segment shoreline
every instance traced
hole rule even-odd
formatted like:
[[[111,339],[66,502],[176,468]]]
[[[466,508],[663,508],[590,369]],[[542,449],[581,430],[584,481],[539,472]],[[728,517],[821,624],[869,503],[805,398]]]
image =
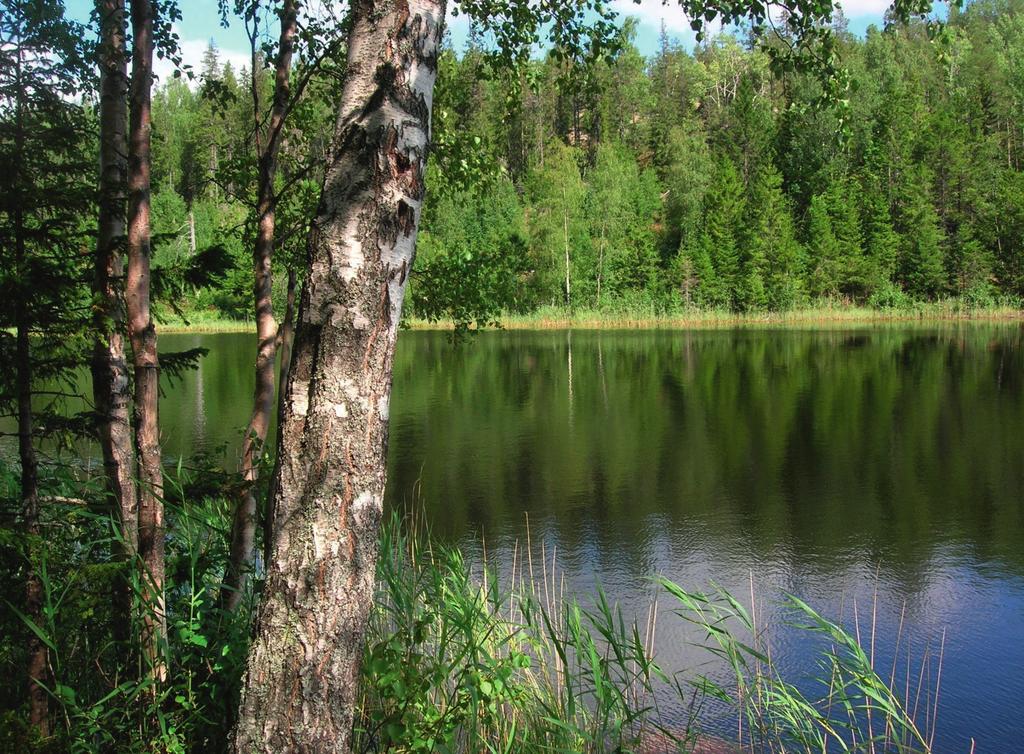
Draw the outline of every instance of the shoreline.
[[[969,323],[986,324],[1024,324],[1024,310],[1011,308],[965,310],[940,304],[924,304],[920,308],[908,310],[877,310],[857,307],[811,308],[780,312],[738,313],[715,311],[697,311],[675,314],[655,314],[584,311],[572,313],[551,309],[527,315],[509,315],[498,318],[496,327],[489,327],[484,330],[699,330],[744,328],[761,329],[793,327],[850,328],[874,325],[928,325]],[[218,319],[192,323],[172,322],[158,326],[159,334],[198,334],[255,333],[255,322],[242,320]],[[455,328],[451,321],[430,321],[414,318],[403,323],[403,329],[419,331],[451,331]]]

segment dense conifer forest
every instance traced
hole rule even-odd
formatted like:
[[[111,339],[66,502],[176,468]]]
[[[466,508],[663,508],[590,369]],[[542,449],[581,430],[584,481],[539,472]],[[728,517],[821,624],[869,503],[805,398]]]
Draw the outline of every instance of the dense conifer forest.
[[[647,59],[636,49],[634,22],[623,23],[615,50],[594,60],[550,50],[513,77],[496,64],[485,35],[471,32],[465,48],[444,51],[435,100],[436,160],[431,167],[409,314],[419,318],[483,323],[503,312],[528,313],[547,305],[586,309],[673,311],[685,307],[739,311],[784,310],[828,300],[887,308],[954,296],[973,307],[1015,301],[1024,291],[1024,20],[1017,3],[983,1],[953,13],[941,34],[930,33],[926,23],[868,29],[863,39],[845,31],[839,18],[840,57],[849,77],[848,99],[822,107],[820,84],[806,73],[773,74],[763,47],[741,29],[719,34],[690,51],[663,33],[657,54]],[[246,207],[253,173],[247,142],[252,122],[252,90],[270,98],[271,72],[256,77],[220,62],[212,45],[195,84],[174,78],[154,93],[154,220],[158,265],[218,244],[233,258],[223,283],[187,294],[186,307],[244,319],[250,309]],[[276,263],[295,265],[304,255],[305,227],[320,181],[310,166],[326,147],[332,108],[329,71],[314,79],[284,141],[278,180],[285,226]]]

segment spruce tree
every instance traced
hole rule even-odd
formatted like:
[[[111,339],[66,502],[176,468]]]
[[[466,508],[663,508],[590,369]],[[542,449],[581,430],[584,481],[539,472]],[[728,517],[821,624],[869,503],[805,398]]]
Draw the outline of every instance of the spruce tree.
[[[900,277],[906,291],[913,296],[922,299],[933,299],[943,291],[945,280],[944,260],[942,248],[944,240],[939,218],[928,195],[926,174],[922,170],[905,188],[906,203],[901,213],[902,239],[900,253]]]
[[[992,274],[994,261],[990,252],[977,238],[973,226],[968,222],[962,222],[950,244],[950,251],[947,261],[950,282],[957,295],[966,295],[976,301],[990,299],[992,294]]]
[[[855,183],[844,178],[833,183],[827,195],[831,221],[836,243],[836,282],[841,293],[858,297],[863,295],[867,288],[859,213],[859,194]]]
[[[816,296],[835,296],[839,291],[840,272],[839,267],[839,245],[835,236],[829,211],[829,203],[826,195],[820,194],[812,197],[808,213],[807,242],[809,257],[809,282],[811,293]]]
[[[868,294],[892,282],[896,271],[900,240],[894,228],[888,198],[882,190],[880,180],[874,176],[870,176],[865,180],[862,194],[863,222],[865,245],[863,275]]]
[[[741,278],[741,253],[738,236],[744,208],[743,187],[737,170],[729,159],[725,158],[718,161],[715,182],[705,201],[704,233],[700,244],[709,257],[715,272],[716,283],[712,305],[733,308],[738,307]]]
[[[755,177],[751,186],[745,223],[746,230],[744,243],[748,256],[745,262],[747,285],[745,308],[767,307],[776,310],[789,308],[798,302],[802,294],[801,278],[803,252],[795,237],[791,213],[781,185],[782,176],[772,165],[766,165]]]
[[[681,269],[683,273],[682,289],[684,296],[688,300],[692,292],[692,302],[703,308],[720,308],[728,305],[728,293],[713,264],[712,257],[714,242],[708,232],[703,231],[695,240],[691,247],[681,254]],[[694,284],[691,288],[691,280]]]
[[[82,50],[83,29],[65,19],[62,2],[6,0],[0,3],[0,173],[0,418],[10,419],[16,428],[19,476],[12,508],[17,511],[22,536],[18,545],[27,564],[23,596],[8,595],[38,630],[24,632],[24,686],[30,724],[42,738],[49,732],[48,702],[53,692],[51,668],[55,662],[45,641],[44,586],[41,570],[43,499],[52,478],[40,472],[40,441],[57,437],[66,440],[94,423],[69,420],[65,401],[77,370],[86,364],[91,350],[89,281],[92,244],[87,234],[94,205],[94,161],[88,150],[95,146],[91,126],[80,103],[90,75]]]

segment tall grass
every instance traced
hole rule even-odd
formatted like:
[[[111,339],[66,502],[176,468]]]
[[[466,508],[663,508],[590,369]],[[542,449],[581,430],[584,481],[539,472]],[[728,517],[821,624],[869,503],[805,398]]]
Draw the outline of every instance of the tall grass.
[[[393,522],[383,534],[378,593],[366,654],[363,704],[357,732],[357,751],[574,752],[862,752],[866,754],[932,752],[939,680],[923,670],[912,684],[908,652],[906,685],[897,682],[896,660],[889,675],[875,669],[874,620],[867,650],[854,635],[792,595],[782,597],[788,630],[804,632],[809,646],[819,646],[816,676],[788,679],[772,657],[770,628],[757,624],[755,612],[727,591],[694,592],[660,578],[658,596],[644,616],[626,616],[599,591],[587,606],[567,595],[554,553],[535,555],[530,543],[513,551],[511,570],[502,576],[484,564],[472,568],[458,549],[439,546]],[[718,664],[706,673],[666,672],[655,658],[655,643],[660,601],[679,619],[698,626],[705,650]],[[722,732],[722,712],[736,724],[735,735]]]
[[[437,544],[417,526],[393,518],[382,533],[376,601],[368,632],[355,749],[360,752],[583,752],[695,752],[702,754],[847,751],[868,754],[932,752],[937,717],[942,646],[932,675],[932,657],[911,659],[907,644],[885,669],[876,665],[874,605],[863,643],[858,612],[852,633],[793,596],[782,597],[789,629],[807,634],[801,646],[817,646],[816,675],[793,679],[772,659],[772,627],[759,620],[753,585],[747,604],[723,589],[695,593],[667,580],[657,580],[657,595],[641,615],[627,615],[599,591],[582,602],[568,594],[556,553],[530,541],[515,545],[506,572],[469,561],[459,548]],[[223,495],[202,495],[209,481],[185,478],[180,467],[166,487],[169,514],[167,615],[169,631],[165,652],[170,681],[155,689],[140,671],[138,647],[115,640],[109,594],[124,568],[110,559],[116,548],[117,528],[108,517],[81,503],[51,508],[47,539],[31,549],[46,592],[42,624],[21,617],[23,628],[39,635],[50,649],[51,677],[46,681],[58,730],[50,740],[34,741],[16,716],[0,718],[0,746],[20,751],[216,752],[226,750],[248,641],[251,598],[237,614],[222,611],[216,598],[223,570],[229,508]],[[713,666],[670,673],[657,660],[658,628],[670,615],[694,625]],[[0,642],[6,668],[16,671],[22,663],[16,640]],[[139,574],[131,568],[138,613],[142,608]]]
[[[41,620],[34,620],[9,604],[20,625],[8,622],[5,626],[14,629],[0,640],[1,667],[13,677],[23,678],[22,637],[31,631],[48,647],[49,676],[40,683],[51,698],[53,735],[40,741],[21,715],[0,716],[0,750],[26,752],[215,752],[227,749],[227,733],[237,705],[238,685],[248,644],[250,600],[236,613],[222,610],[217,599],[226,558],[227,525],[230,520],[230,499],[219,495],[202,496],[196,492],[211,486],[203,471],[189,472],[180,466],[165,477],[165,503],[168,519],[166,603],[168,634],[159,650],[168,668],[168,682],[157,685],[146,673],[137,637],[143,613],[154,608],[144,600],[146,572],[118,559],[120,530],[102,502],[102,487],[93,480],[68,480],[58,486],[48,477],[47,487],[72,494],[46,499],[43,536],[34,542],[18,541],[20,563],[5,563],[0,576],[8,594],[30,566],[44,587]],[[122,627],[113,596],[124,579],[132,594],[131,626]],[[0,529],[0,540],[11,530]]]
[[[981,304],[962,298],[952,298],[933,302],[906,302],[898,306],[869,307],[831,299],[823,299],[798,308],[781,311],[755,311],[742,313],[721,309],[704,309],[644,300],[613,302],[599,308],[578,308],[570,310],[561,306],[547,306],[528,313],[504,313],[497,318],[499,325],[506,329],[707,329],[741,327],[847,327],[871,324],[977,320],[982,321],[1016,321],[1024,319],[1024,314],[1018,301],[994,301]],[[425,321],[412,317],[407,324],[412,329],[450,329],[450,323]]]
[[[585,307],[544,306],[527,313],[504,312],[496,318],[498,323],[504,329],[706,329],[740,327],[791,327],[795,326],[846,327],[866,324],[977,320],[982,321],[1015,321],[1024,319],[1024,310],[1020,301],[1008,298],[977,300],[967,297],[954,297],[931,302],[916,302],[905,298],[895,303],[861,305],[837,299],[820,299],[790,310],[738,312],[725,309],[704,309],[661,298],[636,297],[609,301],[599,308]],[[158,324],[162,333],[195,333],[254,332],[254,321],[230,318],[216,311],[199,310],[189,313],[187,321],[174,314],[169,314]],[[402,322],[407,328],[421,330],[447,330],[453,327],[450,321],[428,321],[413,315]]]

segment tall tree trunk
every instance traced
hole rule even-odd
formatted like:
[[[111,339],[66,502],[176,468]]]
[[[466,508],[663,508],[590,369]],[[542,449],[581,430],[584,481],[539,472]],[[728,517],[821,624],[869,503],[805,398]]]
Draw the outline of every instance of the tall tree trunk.
[[[233,746],[236,752],[347,752],[357,696],[363,637],[372,602],[384,488],[391,376],[401,308],[413,256],[423,194],[433,89],[444,16],[444,0],[363,0],[353,5],[345,76],[331,154],[319,208],[309,239],[310,266],[303,292],[278,451],[280,469],[273,488],[275,524],[267,581],[244,681]]]
[[[565,278],[564,291],[566,308],[571,307],[571,289],[570,266],[570,252],[568,226],[568,208],[565,188],[562,188],[563,202],[563,229],[564,251]]]
[[[150,251],[151,100],[154,10],[149,0],[130,0],[133,39],[131,80],[128,189],[129,193],[127,243],[128,267],[126,293],[129,336],[132,344],[135,387],[135,439],[139,479],[137,487],[139,530],[138,550],[142,573],[143,611],[142,646],[148,672],[155,681],[165,680],[166,668],[161,651],[166,635],[164,584],[164,533],[163,486],[158,417],[159,367],[156,332],[150,309]]]
[[[278,384],[282,387],[278,392],[277,414],[279,418],[278,433],[278,440],[280,440],[281,421],[286,407],[286,392],[284,388],[288,383],[288,378],[291,361],[295,319],[297,278],[295,270],[288,270],[287,298],[285,316],[278,333],[278,345],[280,360]],[[264,563],[269,563],[271,555],[271,547],[274,536],[273,526],[274,516],[272,505],[272,496],[269,495],[264,517],[263,546]],[[275,463],[271,484],[272,489],[279,472],[279,458]]]
[[[43,587],[36,569],[35,543],[40,535],[39,518],[38,463],[33,440],[32,387],[32,368],[29,329],[29,319],[24,299],[28,291],[23,291],[16,308],[16,390],[17,394],[19,455],[21,471],[21,505],[29,559],[26,582],[25,613],[38,627],[44,625],[42,609]],[[48,661],[47,648],[40,638],[32,631],[28,644],[28,692],[30,725],[43,737],[49,736],[48,694],[42,685],[48,680]],[[15,211],[16,244],[16,259],[19,269],[24,267],[25,245],[20,208]]]
[[[272,310],[272,256],[275,232],[275,206],[274,181],[284,120],[290,97],[290,72],[295,34],[297,29],[297,0],[285,0],[281,13],[281,28],[275,78],[275,88],[266,141],[260,155],[257,212],[257,230],[253,253],[254,277],[254,303],[258,337],[255,370],[253,410],[243,442],[240,467],[242,485],[233,520],[228,563],[222,600],[228,609],[235,609],[244,595],[254,563],[257,508],[256,489],[259,466],[274,406],[275,383],[274,362],[277,344],[277,327]]]
[[[38,626],[43,626],[43,587],[36,569],[35,542],[40,535],[39,516],[38,463],[33,442],[32,387],[32,372],[28,324],[23,305],[19,305],[16,332],[16,382],[18,413],[19,458],[21,469],[21,504],[29,558],[25,597],[25,614]],[[49,736],[48,694],[43,685],[48,679],[48,658],[46,645],[35,633],[30,632],[28,647],[28,692],[30,725],[43,737]],[[23,239],[18,239],[17,244],[23,247]]]
[[[26,228],[22,205],[16,202],[13,213],[15,263],[18,273],[17,278],[24,286],[18,293],[15,305],[15,384],[18,418],[18,445],[21,474],[20,497],[28,558],[25,592],[25,615],[38,626],[43,626],[43,586],[36,568],[36,544],[40,535],[38,473],[38,463],[34,443],[34,425],[31,401],[33,373],[29,330],[31,321],[28,305],[26,254]],[[43,686],[48,679],[48,649],[36,632],[30,632],[27,649],[28,659],[27,670],[28,682],[29,722],[41,738],[49,735],[48,694]],[[15,57],[15,80],[17,85],[15,109],[15,165],[8,166],[16,172],[18,182],[23,179],[26,132],[25,115],[26,90],[22,83],[23,46],[18,44]]]
[[[98,0],[97,6],[101,27],[101,39],[99,51],[100,83],[100,154],[98,239],[95,260],[93,321],[96,333],[92,364],[93,395],[110,505],[119,520],[123,554],[126,560],[133,561],[138,547],[138,516],[134,476],[134,459],[129,414],[130,384],[124,344],[123,277],[122,258],[126,226],[127,142],[127,68],[125,40],[125,0]],[[120,584],[115,597],[120,615],[115,623],[122,639],[126,639],[130,607],[130,585]]]

